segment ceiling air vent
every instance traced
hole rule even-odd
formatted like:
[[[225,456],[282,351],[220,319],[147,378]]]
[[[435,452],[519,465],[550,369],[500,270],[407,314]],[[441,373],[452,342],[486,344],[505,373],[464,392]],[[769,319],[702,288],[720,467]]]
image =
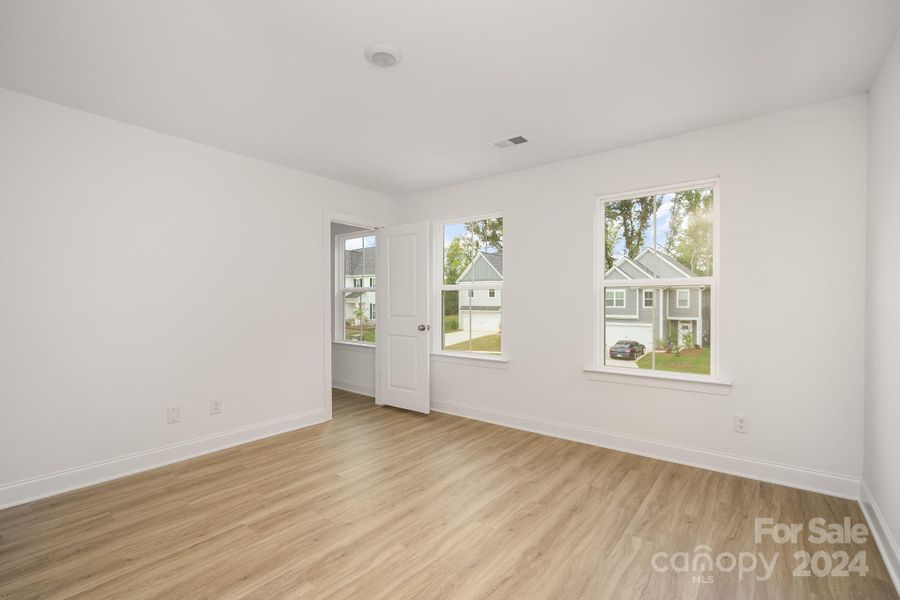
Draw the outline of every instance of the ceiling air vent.
[[[517,135],[509,138],[504,138],[491,142],[491,145],[496,148],[501,149],[513,147],[528,142],[528,141],[525,137],[521,135]]]

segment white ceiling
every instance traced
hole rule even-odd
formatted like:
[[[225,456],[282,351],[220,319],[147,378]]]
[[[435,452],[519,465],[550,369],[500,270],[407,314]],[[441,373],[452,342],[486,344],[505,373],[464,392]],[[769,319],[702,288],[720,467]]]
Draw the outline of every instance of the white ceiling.
[[[404,193],[505,172],[785,108],[867,90],[900,20],[898,0],[285,0],[0,0],[0,86],[141,126],[380,191]],[[391,43],[403,52],[403,62],[390,70],[366,63],[363,48],[373,42]],[[532,141],[514,149],[495,150],[488,141],[521,133]]]

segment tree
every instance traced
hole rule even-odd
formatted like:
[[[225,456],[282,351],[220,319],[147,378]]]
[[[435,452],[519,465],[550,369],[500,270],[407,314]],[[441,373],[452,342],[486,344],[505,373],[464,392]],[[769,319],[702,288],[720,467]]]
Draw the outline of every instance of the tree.
[[[682,264],[686,265],[695,273],[702,276],[712,275],[713,235],[712,222],[713,194],[710,188],[679,191],[673,196],[668,238],[665,245],[666,250]]]
[[[614,251],[621,234],[621,229],[619,225],[607,219],[605,225],[605,254],[606,270],[609,270],[614,265]]]
[[[502,254],[503,238],[503,219],[501,217],[470,222],[465,225],[467,231],[470,235],[474,249],[473,256],[477,251],[488,250]]]
[[[444,282],[448,284],[455,284],[471,260],[469,251],[463,245],[460,238],[454,238],[446,248],[444,256]]]
[[[656,208],[659,204],[659,197],[655,196],[643,197],[616,201],[606,204],[605,210],[607,231],[609,227],[618,227],[624,241],[625,253],[629,258],[635,258],[641,250],[646,232],[652,223]],[[608,261],[612,253],[608,253]]]

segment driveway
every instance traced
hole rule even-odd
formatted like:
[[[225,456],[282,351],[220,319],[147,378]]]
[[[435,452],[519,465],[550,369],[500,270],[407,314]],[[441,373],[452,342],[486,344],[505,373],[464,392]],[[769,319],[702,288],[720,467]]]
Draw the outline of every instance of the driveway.
[[[457,343],[469,341],[469,331],[454,331],[452,332],[448,332],[444,334],[444,345],[449,346]],[[470,333],[473,339],[497,333],[497,331],[486,331],[474,330]]]

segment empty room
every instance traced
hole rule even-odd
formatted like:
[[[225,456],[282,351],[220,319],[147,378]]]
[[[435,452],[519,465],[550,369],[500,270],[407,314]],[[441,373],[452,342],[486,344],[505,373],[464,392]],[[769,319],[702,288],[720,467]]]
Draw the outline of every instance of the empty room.
[[[259,0],[0,0],[0,600],[74,599],[299,600],[900,599],[900,386],[891,349],[900,337],[900,0]]]

